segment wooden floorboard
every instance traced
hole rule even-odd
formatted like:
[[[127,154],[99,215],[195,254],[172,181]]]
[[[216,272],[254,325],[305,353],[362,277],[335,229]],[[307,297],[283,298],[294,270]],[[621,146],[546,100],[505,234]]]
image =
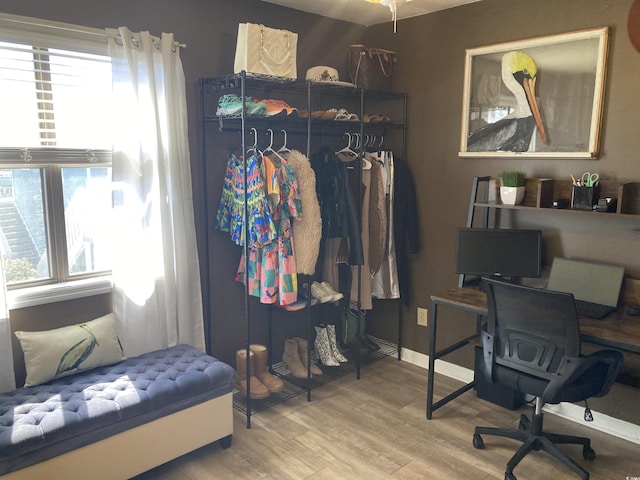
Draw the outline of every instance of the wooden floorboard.
[[[518,447],[517,441],[485,436],[485,450],[475,450],[472,445],[473,428],[477,426],[517,427],[520,413],[529,413],[530,407],[511,411],[479,399],[470,391],[436,411],[432,420],[426,421],[426,370],[390,357],[363,368],[360,381],[353,376],[342,377],[313,391],[311,403],[301,395],[252,416],[252,429],[247,429],[244,415],[236,411],[232,448],[222,450],[216,442],[139,476],[134,480],[197,480],[220,479],[228,480],[263,479],[294,480],[378,480],[503,479],[506,463]],[[576,446],[564,447],[578,463],[589,470],[591,480],[624,480],[630,477],[640,477],[640,446],[547,413],[545,417],[545,430],[588,436],[597,455],[594,461],[583,460],[581,448]],[[579,478],[567,468],[543,452],[532,452],[513,470],[519,480],[564,479]],[[436,400],[459,386],[457,381],[437,375],[436,380]]]

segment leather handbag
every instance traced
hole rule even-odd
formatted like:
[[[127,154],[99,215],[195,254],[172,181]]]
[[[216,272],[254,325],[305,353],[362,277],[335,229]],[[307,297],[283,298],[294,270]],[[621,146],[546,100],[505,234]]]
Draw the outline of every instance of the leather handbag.
[[[364,314],[346,307],[343,310],[341,321],[341,335],[340,339],[343,346],[347,346],[356,341],[357,337],[365,334],[365,321]]]
[[[362,88],[367,90],[384,91],[391,91],[394,65],[397,61],[396,52],[389,50],[378,48],[368,48],[363,45],[351,45],[349,63],[350,73],[352,82],[356,88]]]
[[[240,23],[238,29],[238,33],[234,65],[234,73],[245,72],[297,79],[297,44],[298,34],[285,30],[271,28],[260,24]]]

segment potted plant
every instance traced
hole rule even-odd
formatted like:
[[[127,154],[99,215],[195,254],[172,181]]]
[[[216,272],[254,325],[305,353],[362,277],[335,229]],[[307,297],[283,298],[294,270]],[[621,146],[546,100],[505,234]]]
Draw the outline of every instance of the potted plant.
[[[521,171],[502,171],[501,178],[500,197],[503,204],[510,205],[515,205],[519,204],[523,201],[525,193],[525,187],[526,173]]]

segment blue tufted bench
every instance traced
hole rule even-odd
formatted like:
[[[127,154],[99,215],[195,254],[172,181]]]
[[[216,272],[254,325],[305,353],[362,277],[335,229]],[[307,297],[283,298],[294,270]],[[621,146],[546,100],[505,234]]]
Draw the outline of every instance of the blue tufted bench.
[[[235,372],[230,366],[188,345],[180,345],[128,359],[117,364],[93,369],[37,386],[17,389],[12,392],[0,395],[0,476],[19,479],[38,478],[128,478],[218,439],[224,448],[230,446],[233,428],[231,399]]]

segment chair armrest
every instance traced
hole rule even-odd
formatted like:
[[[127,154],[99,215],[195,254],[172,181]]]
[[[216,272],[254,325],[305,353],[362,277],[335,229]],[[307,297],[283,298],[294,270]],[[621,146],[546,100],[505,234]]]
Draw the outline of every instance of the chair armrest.
[[[622,366],[623,356],[621,352],[613,350],[600,350],[586,356],[574,357],[565,357],[557,371],[555,376],[551,379],[542,396],[543,402],[554,403],[558,403],[563,389],[574,382],[582,375],[599,363],[607,364],[607,371],[599,391],[591,396],[597,397],[605,395],[609,391],[615,380]]]

